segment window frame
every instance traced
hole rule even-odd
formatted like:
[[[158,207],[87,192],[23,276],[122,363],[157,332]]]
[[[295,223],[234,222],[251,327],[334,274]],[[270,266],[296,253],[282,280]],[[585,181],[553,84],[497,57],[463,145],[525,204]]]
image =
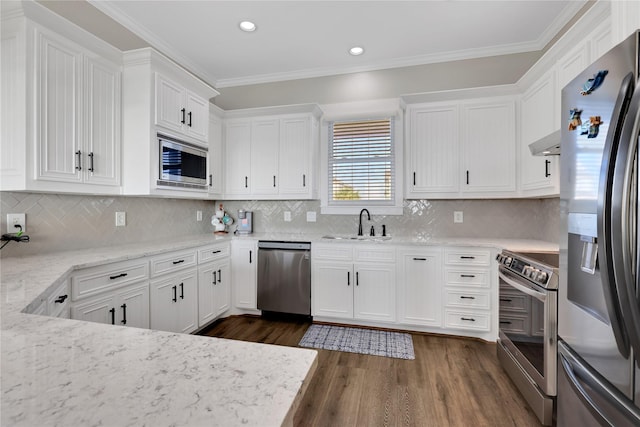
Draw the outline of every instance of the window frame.
[[[394,108],[391,112],[386,110],[367,114],[330,114],[323,117],[321,129],[321,148],[320,152],[321,160],[320,164],[321,204],[321,214],[357,215],[363,208],[367,208],[371,214],[386,215],[403,215],[404,190],[403,185],[404,176],[403,172],[404,146],[404,124],[403,109]],[[378,201],[347,201],[347,203],[332,203],[330,195],[329,177],[331,173],[329,169],[329,147],[332,142],[331,123],[339,122],[376,120],[389,118],[392,122],[392,126],[393,180],[394,184],[393,193],[393,198],[391,202],[385,201],[383,205]]]

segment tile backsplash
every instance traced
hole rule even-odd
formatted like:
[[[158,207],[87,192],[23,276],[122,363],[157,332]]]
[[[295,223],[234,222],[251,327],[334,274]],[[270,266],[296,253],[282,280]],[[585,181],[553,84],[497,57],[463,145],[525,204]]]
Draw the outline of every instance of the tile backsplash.
[[[0,213],[2,233],[6,233],[6,213],[26,213],[27,233],[31,240],[27,243],[10,242],[1,252],[1,256],[15,256],[150,241],[184,235],[214,232],[210,220],[219,203],[223,203],[225,209],[236,221],[239,208],[254,211],[254,232],[353,234],[357,232],[358,219],[356,215],[320,215],[320,201],[204,201],[152,198],[1,192],[0,197]],[[559,226],[559,199],[472,200],[408,200],[404,202],[404,214],[395,216],[371,215],[371,221],[364,221],[364,229],[368,232],[372,224],[380,235],[383,223],[390,235],[433,237],[471,237],[528,238],[557,242]],[[126,227],[115,227],[115,212],[126,212]],[[453,223],[453,211],[463,211],[464,223]],[[317,222],[306,222],[306,212],[317,212]],[[203,221],[196,221],[197,210],[203,211]],[[291,211],[291,222],[285,222],[283,214]]]

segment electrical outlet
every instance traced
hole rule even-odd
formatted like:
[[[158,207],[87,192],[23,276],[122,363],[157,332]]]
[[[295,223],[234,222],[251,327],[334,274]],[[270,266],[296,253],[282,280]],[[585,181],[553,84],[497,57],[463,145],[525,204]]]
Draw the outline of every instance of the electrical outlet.
[[[202,221],[202,211],[200,210],[199,209],[196,213],[196,220],[198,221]]]
[[[10,233],[26,232],[26,216],[23,212],[19,214],[7,214],[7,232]]]
[[[316,212],[314,211],[308,211],[306,214],[307,223],[308,222],[316,222]]]
[[[454,211],[454,223],[463,223],[463,211]]]
[[[126,226],[126,212],[116,212],[115,217],[115,224],[117,227],[122,226]]]
[[[285,211],[284,214],[284,221],[287,222],[291,222],[292,220],[291,212],[289,211]]]

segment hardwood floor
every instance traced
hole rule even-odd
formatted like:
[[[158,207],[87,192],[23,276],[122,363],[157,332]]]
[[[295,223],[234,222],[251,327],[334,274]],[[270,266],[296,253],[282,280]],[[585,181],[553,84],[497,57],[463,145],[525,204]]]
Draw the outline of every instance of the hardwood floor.
[[[416,360],[405,360],[325,350],[318,350],[318,367],[294,419],[295,426],[435,426],[439,427],[454,426],[540,426],[537,419],[499,365],[496,355],[496,345],[476,340],[432,335],[412,334]],[[311,322],[303,319],[264,318],[239,316],[223,319],[201,333],[201,335],[296,347]]]

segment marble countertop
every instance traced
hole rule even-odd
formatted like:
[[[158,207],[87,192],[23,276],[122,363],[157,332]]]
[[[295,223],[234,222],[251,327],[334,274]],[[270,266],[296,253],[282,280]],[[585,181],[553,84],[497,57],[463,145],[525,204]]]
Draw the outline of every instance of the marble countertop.
[[[75,425],[236,425],[273,426],[291,423],[294,412],[317,364],[317,352],[313,350],[276,346],[54,318],[24,313],[25,309],[47,291],[66,280],[73,270],[236,239],[273,240],[350,243],[355,240],[329,240],[320,235],[273,233],[258,233],[247,236],[213,235],[185,236],[167,243],[149,242],[118,247],[107,247],[15,258],[5,257],[0,260],[1,271],[0,302],[1,386],[2,392],[0,424],[16,426]],[[520,251],[558,251],[557,244],[537,240],[445,238],[427,239],[394,236],[389,240],[371,243],[398,245],[445,245],[490,247]]]
[[[317,366],[317,352],[313,350],[244,342],[55,318],[23,313],[24,308],[53,284],[61,283],[74,269],[212,243],[226,239],[213,236],[192,236],[167,244],[145,244],[16,258],[1,258],[1,338],[1,426],[79,426],[92,425],[115,426],[195,426],[208,425],[231,426],[276,426],[292,424],[293,415]]]

